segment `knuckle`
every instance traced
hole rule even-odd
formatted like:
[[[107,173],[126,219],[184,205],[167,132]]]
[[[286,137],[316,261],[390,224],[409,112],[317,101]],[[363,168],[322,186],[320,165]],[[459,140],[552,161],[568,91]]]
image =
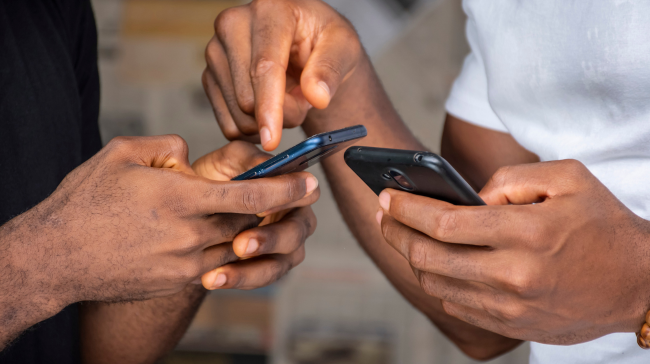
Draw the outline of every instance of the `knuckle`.
[[[244,210],[250,213],[261,213],[260,209],[263,206],[264,194],[257,189],[247,189],[243,192],[242,199],[242,203]]]
[[[280,72],[284,73],[286,71],[284,67],[277,62],[273,60],[263,57],[262,57],[254,62],[254,65],[251,69],[251,73],[250,75],[253,80],[258,80],[276,72]]]
[[[283,1],[275,0],[254,0],[251,4],[251,8],[255,13],[259,13],[269,9],[269,7],[273,7],[283,3]]]
[[[525,268],[521,268],[510,272],[507,282],[507,286],[508,290],[514,293],[520,297],[527,297],[534,293],[535,286],[535,282],[534,278],[529,269]]]
[[[508,323],[508,326],[513,326],[520,322],[522,318],[526,315],[526,311],[525,307],[519,304],[510,304],[503,306],[495,312],[488,312],[502,320]]]
[[[192,254],[196,252],[198,248],[201,244],[202,238],[200,233],[193,229],[189,229],[189,231],[182,235],[178,242],[174,246],[177,255],[183,256],[187,256]]]
[[[558,162],[562,169],[564,174],[569,180],[574,182],[585,179],[590,173],[585,165],[581,162],[577,160],[573,159],[563,160]]]
[[[208,43],[205,49],[205,57],[206,63],[211,64],[211,60],[213,60],[213,58],[217,58],[217,56],[220,52],[220,47],[219,41],[215,35]]]
[[[253,95],[250,90],[246,89],[236,89],[236,94],[237,102],[240,108],[244,113],[249,114],[254,113],[255,107],[255,100]],[[256,124],[251,123],[255,128],[252,130],[248,130],[248,132],[257,132]]]
[[[229,123],[223,123],[222,129],[222,133],[223,133],[227,140],[236,140],[238,139],[242,136],[240,131],[239,130],[236,125]]]
[[[513,166],[503,166],[498,169],[494,174],[491,179],[493,183],[496,187],[502,187],[506,185],[508,181],[508,179],[512,171]]]
[[[307,236],[309,236],[313,235],[317,228],[318,222],[318,220],[315,214],[311,208],[312,207],[308,207],[304,208],[308,211],[308,216],[305,222],[308,233]]]
[[[420,270],[424,270],[427,268],[429,261],[429,244],[423,237],[419,236],[413,236],[410,240],[409,244],[408,253],[408,259],[411,265],[415,268]]]
[[[433,229],[434,237],[437,239],[444,241],[448,240],[453,235],[457,228],[457,210],[453,208],[444,208],[437,217],[434,221],[435,225]]]
[[[420,272],[417,277],[420,286],[424,292],[428,295],[436,297],[440,297],[440,294],[436,288],[436,284],[435,283],[432,275],[425,272]]]
[[[236,23],[241,22],[241,12],[238,8],[234,7],[223,10],[216,18],[214,22],[214,30],[216,35],[222,40],[228,35],[228,33],[233,27]]]
[[[117,153],[128,152],[132,147],[132,137],[118,136],[109,141],[106,147],[107,150],[113,153]]]
[[[456,310],[454,305],[450,302],[445,300],[442,300],[441,302],[443,310],[446,314],[451,316],[454,317],[458,317],[458,314]]]
[[[165,139],[169,145],[172,152],[177,153],[183,155],[187,155],[189,152],[189,148],[187,142],[180,136],[176,134],[164,135]]]
[[[303,246],[302,248],[295,252],[294,255],[294,260],[291,268],[292,268],[300,264],[305,261],[306,256],[306,252]]]
[[[183,281],[191,281],[202,275],[202,268],[197,259],[191,261],[184,264],[179,273],[179,278]]]
[[[208,73],[209,71],[207,67],[206,68],[202,73],[201,78],[202,85],[207,94],[207,92],[209,89],[209,83],[208,85],[209,79]]]

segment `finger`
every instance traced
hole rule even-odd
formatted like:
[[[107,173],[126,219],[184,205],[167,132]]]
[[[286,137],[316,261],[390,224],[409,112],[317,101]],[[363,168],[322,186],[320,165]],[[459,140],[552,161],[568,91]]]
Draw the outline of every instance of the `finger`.
[[[223,266],[207,273],[202,278],[202,282],[205,288],[210,290],[219,289],[241,289],[248,290],[263,287],[275,282],[285,275],[288,271],[302,262],[305,256],[304,246],[298,250],[288,255],[274,254],[276,255],[268,255],[241,261]]]
[[[320,197],[321,191],[319,186],[314,191],[298,201],[290,203],[287,205],[281,206],[256,215],[263,218],[280,212],[286,210],[290,210],[296,208],[302,207],[309,206],[317,202]]]
[[[204,230],[200,231],[207,237],[201,248],[205,249],[211,246],[233,241],[237,235],[247,230],[252,229],[260,225],[262,219],[254,215],[246,214],[222,213],[211,215],[206,217],[205,223],[201,226]]]
[[[286,75],[296,24],[293,11],[286,5],[280,5],[276,2],[261,1],[252,3],[253,16],[251,76],[256,104],[255,112],[262,144],[264,149],[268,151],[274,150],[280,143],[284,117],[283,112],[286,87]],[[286,6],[286,9],[277,9],[278,6]],[[268,16],[271,12],[275,16]]]
[[[184,139],[177,135],[162,135],[160,136],[134,137],[117,137],[110,141],[106,148],[107,151],[112,152],[117,158],[124,159],[142,166],[163,169],[169,169],[179,171],[190,174],[194,174],[188,159],[188,146]]]
[[[217,150],[203,156],[194,162],[192,167],[198,175],[217,181],[229,181],[233,178],[267,160],[273,156],[262,151],[254,144],[241,141],[234,141]]]
[[[425,272],[414,269],[414,271],[421,287],[428,295],[439,298],[444,301],[452,302],[477,309],[485,310],[489,307],[491,309],[496,306],[495,301],[495,296],[505,301],[506,296],[501,297],[499,292],[495,290],[491,287],[481,283],[462,280],[451,277],[444,276],[428,272]]]
[[[500,168],[491,178],[483,189],[480,195],[488,205],[524,204],[538,203],[547,199],[574,192],[581,189],[581,177],[589,174],[587,168],[579,162],[574,160],[557,161],[528,164]]]
[[[228,59],[221,43],[214,36],[206,48],[206,61],[210,72],[219,86],[223,98],[230,114],[239,131],[245,135],[252,135],[258,133],[257,123],[254,117],[243,112],[239,106],[235,92],[230,68],[228,64]]]
[[[248,258],[265,254],[288,254],[294,252],[304,245],[306,239],[314,233],[317,223],[316,217],[311,208],[306,207],[296,209],[285,215],[283,219],[278,222],[268,225],[251,229],[243,232],[236,237],[233,242],[233,249],[238,256]]]
[[[177,193],[184,197],[185,206],[194,206],[191,211],[204,215],[222,213],[257,214],[297,201],[314,192],[318,186],[318,180],[308,172],[299,172],[281,176],[245,181],[218,182],[199,177],[194,178],[194,188],[188,188],[189,184],[185,184],[176,187],[183,190]]]
[[[507,337],[516,337],[518,336],[513,330],[500,320],[482,310],[443,300],[442,304],[444,311],[448,314],[472,325]]]
[[[319,36],[318,40],[301,76],[301,84],[303,93],[310,104],[319,109],[326,108],[340,85],[355,69],[361,56],[362,52],[357,36],[350,26],[331,26]]]
[[[448,243],[482,246],[489,246],[499,248],[508,246],[515,242],[520,242],[527,234],[527,229],[533,229],[539,222],[535,211],[531,211],[527,206],[457,206],[438,200],[391,189],[386,189],[379,195],[379,201],[384,211],[400,222],[437,240]]]
[[[238,128],[230,113],[217,82],[210,69],[208,67],[203,73],[202,78],[204,89],[212,106],[217,122],[224,136],[229,140],[233,140],[240,139],[244,136]]]
[[[498,261],[497,252],[490,251],[484,248],[464,245],[450,244],[437,241],[422,233],[402,224],[386,214],[382,217],[381,226],[385,240],[403,256],[408,260],[412,267],[419,270],[464,280],[470,280],[480,282],[492,282],[494,263]]]
[[[293,78],[288,78],[286,83],[292,82],[296,82],[296,85],[291,86],[287,85],[288,90],[285,96],[283,111],[284,120],[283,127],[287,129],[293,128],[301,125],[305,119],[308,112],[312,107],[306,99],[302,92],[301,88]]]
[[[236,100],[241,110],[245,113],[250,115],[254,115],[255,108],[254,94],[250,75],[251,57],[251,19],[250,8],[247,6],[240,6],[227,9],[220,13],[215,22],[215,33],[223,46],[227,58],[235,93]]]
[[[202,257],[202,268],[201,273],[204,274],[230,263],[236,262],[240,259],[234,252],[232,243],[224,243],[222,244],[214,245],[204,249]]]

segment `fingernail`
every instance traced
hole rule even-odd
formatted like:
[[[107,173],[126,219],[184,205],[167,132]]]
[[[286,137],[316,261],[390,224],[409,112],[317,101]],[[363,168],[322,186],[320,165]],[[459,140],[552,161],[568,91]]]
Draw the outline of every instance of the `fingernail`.
[[[248,243],[248,245],[245,252],[246,255],[250,255],[254,253],[258,249],[259,245],[259,243],[256,238],[251,238]]]
[[[306,186],[307,194],[308,195],[314,191],[315,191],[318,186],[318,181],[315,177],[311,176],[312,177],[307,178],[306,182]]]
[[[383,210],[381,209],[379,209],[376,215],[376,219],[379,225],[381,225],[382,220],[383,216]]]
[[[212,287],[212,289],[215,289],[223,286],[224,285],[225,285],[227,278],[225,274],[221,273],[219,273],[216,278]]]
[[[260,129],[260,137],[262,145],[264,145],[268,144],[271,140],[271,133],[268,127],[265,126]]]
[[[390,209],[390,203],[391,197],[389,193],[385,191],[382,191],[379,196],[379,201],[380,205],[385,211],[389,211]]]
[[[309,103],[308,102],[307,110],[311,110],[313,107],[313,105]]]
[[[192,282],[191,283],[195,285],[201,285],[202,283],[202,282],[201,278],[199,278],[197,279]]]
[[[330,91],[330,89],[328,85],[323,81],[319,81],[318,84],[327,94],[329,96],[331,96]]]

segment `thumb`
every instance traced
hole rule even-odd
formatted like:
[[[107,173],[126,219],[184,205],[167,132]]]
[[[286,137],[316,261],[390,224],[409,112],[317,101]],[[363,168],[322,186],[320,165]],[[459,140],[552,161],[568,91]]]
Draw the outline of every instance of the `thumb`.
[[[347,79],[354,71],[362,55],[362,47],[355,32],[348,27],[336,27],[332,25],[329,30],[323,32],[315,46],[313,51],[306,64],[301,76],[301,86],[304,96],[310,104],[319,109],[323,109],[327,107],[334,96],[341,83]]]

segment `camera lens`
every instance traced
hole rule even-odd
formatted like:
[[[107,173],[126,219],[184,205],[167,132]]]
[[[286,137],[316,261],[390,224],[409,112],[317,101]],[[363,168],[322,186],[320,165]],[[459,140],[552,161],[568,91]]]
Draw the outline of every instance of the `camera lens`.
[[[413,190],[413,187],[409,181],[400,173],[396,171],[392,170],[391,169],[390,174],[393,179],[402,189],[409,191]]]

